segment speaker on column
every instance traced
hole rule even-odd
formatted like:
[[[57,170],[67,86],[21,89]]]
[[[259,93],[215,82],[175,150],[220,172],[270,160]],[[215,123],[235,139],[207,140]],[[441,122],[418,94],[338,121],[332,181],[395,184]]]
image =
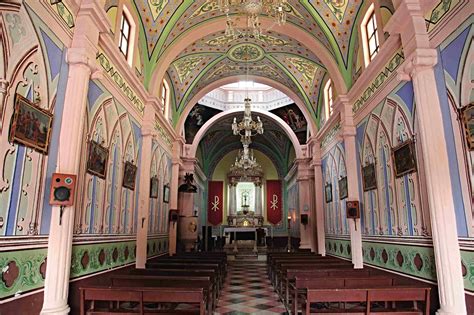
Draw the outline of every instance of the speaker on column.
[[[75,192],[76,182],[76,175],[69,174],[53,173],[51,183],[50,197],[49,204],[57,206],[72,206],[74,203]]]
[[[301,214],[300,217],[301,224],[306,225],[309,223],[309,219],[308,214]]]

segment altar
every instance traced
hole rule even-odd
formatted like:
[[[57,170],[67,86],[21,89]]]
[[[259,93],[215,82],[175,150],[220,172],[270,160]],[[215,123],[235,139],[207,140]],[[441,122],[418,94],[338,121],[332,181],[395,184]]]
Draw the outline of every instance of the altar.
[[[267,228],[261,227],[225,227],[224,230],[224,235],[229,236],[227,237],[226,238],[226,245],[232,245],[233,245],[233,252],[238,252],[238,233],[248,233],[250,232],[254,234],[254,241],[253,252],[257,253],[257,244],[258,236],[257,234],[258,230],[263,230],[264,234],[266,237],[268,231]],[[232,244],[231,243],[230,238],[231,240],[231,234],[233,234],[233,239]],[[266,247],[266,238],[264,237],[264,242]]]

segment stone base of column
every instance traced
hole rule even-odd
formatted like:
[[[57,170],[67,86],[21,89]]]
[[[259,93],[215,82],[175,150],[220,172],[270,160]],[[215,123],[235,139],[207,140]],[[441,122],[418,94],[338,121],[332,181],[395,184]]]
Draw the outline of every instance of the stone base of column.
[[[465,315],[468,313],[466,312],[465,312],[463,308],[459,308],[458,310],[447,310],[440,308],[442,309],[437,310],[436,313],[438,315]],[[461,310],[463,311],[460,311]]]
[[[67,305],[65,305],[60,307],[54,308],[50,308],[42,309],[40,314],[43,315],[66,315],[70,313],[70,307]]]

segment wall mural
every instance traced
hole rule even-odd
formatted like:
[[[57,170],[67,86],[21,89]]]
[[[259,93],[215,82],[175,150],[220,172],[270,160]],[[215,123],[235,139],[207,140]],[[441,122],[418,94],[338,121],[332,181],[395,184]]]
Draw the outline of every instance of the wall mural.
[[[286,122],[290,127],[296,135],[298,139],[300,144],[306,144],[307,136],[307,122],[302,112],[296,104],[293,104],[272,110],[270,112],[278,116]]]
[[[198,104],[196,104],[192,109],[186,119],[185,124],[185,135],[186,143],[191,144],[194,140],[195,136],[199,130],[208,120],[222,111],[217,109]]]

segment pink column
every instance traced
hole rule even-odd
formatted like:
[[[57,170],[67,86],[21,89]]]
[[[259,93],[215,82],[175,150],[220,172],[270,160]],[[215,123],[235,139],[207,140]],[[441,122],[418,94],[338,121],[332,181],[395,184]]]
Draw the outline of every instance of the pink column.
[[[313,191],[311,183],[313,176],[310,166],[310,159],[300,159],[296,161],[298,166],[297,173],[298,171],[297,178],[299,194],[299,211],[301,216],[303,214],[308,215],[308,224],[304,225],[300,223],[300,249],[309,249],[313,252],[315,251],[314,234],[316,223],[314,216],[312,214],[312,209],[314,204],[313,199]]]
[[[170,210],[178,210],[178,196],[179,176],[180,168],[182,164],[181,158],[181,154],[184,143],[184,138],[180,138],[174,142],[172,152],[173,150],[172,161],[172,169],[170,191]],[[169,255],[173,255],[176,254],[177,236],[177,222],[169,222]]]
[[[311,164],[313,168],[314,172],[314,187],[315,205],[316,227],[316,237],[317,251],[319,255],[326,256],[325,241],[325,232],[324,211],[323,182],[322,169],[321,152],[320,143],[314,139],[310,141],[312,148],[312,154],[313,158]]]
[[[419,137],[421,144],[425,173],[429,207],[430,212],[440,306],[436,314],[466,314],[465,296],[461,266],[461,261],[452,188],[450,184],[450,163],[447,150],[440,102],[434,68],[437,63],[437,51],[431,48],[420,0],[402,0],[400,4],[386,29],[394,36],[400,33],[406,59],[401,68],[400,78],[413,81],[415,101],[417,105],[417,117],[419,124]]]
[[[346,168],[348,187],[348,201],[359,201],[359,184],[357,172],[357,164],[356,137],[356,130],[353,119],[352,107],[345,95],[340,95],[337,100],[340,104],[341,111],[341,118],[344,143],[346,160]],[[361,233],[360,218],[358,219],[350,219],[348,222],[350,228],[351,248],[352,263],[356,269],[363,268],[362,239]]]
[[[108,31],[109,27],[105,12],[95,0],[83,0],[77,16],[75,30],[72,44],[67,53],[67,61],[69,65],[69,72],[64,104],[64,116],[55,118],[61,120],[61,129],[59,141],[59,148],[56,172],[63,173],[78,174],[80,162],[85,157],[80,154],[83,132],[82,128],[86,110],[86,100],[90,75],[96,68],[95,57],[99,33]],[[79,205],[65,208],[61,223],[59,217],[60,211],[59,207],[53,207],[52,211],[50,231],[48,242],[48,256],[44,293],[44,301],[41,314],[68,314],[70,309],[67,303],[71,260],[74,214]]]
[[[140,183],[138,216],[137,233],[136,244],[137,242],[136,259],[136,268],[145,268],[147,257],[148,224],[149,220],[150,195],[150,191],[152,148],[152,140],[154,132],[154,123],[155,111],[153,103],[148,103],[145,107],[144,121],[143,122],[141,131],[142,137],[142,144],[140,170],[140,176],[139,174]]]

